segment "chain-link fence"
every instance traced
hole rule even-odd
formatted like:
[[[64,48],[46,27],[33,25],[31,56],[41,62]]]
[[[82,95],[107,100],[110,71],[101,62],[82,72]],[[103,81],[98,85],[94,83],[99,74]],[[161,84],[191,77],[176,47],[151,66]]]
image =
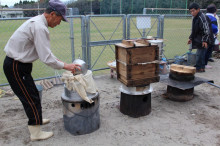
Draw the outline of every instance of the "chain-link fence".
[[[149,36],[160,38],[163,38],[163,28],[160,26],[163,26],[163,16],[159,15],[147,15],[134,14],[130,15],[127,15],[127,39],[143,38],[147,38]]]
[[[173,9],[167,8],[144,8],[143,10],[143,14],[158,14],[163,15],[161,14],[165,15],[169,14],[173,14],[178,15],[176,14],[183,15],[190,15],[190,11],[187,9],[177,9],[171,8]],[[206,13],[206,9],[199,9],[204,13]],[[220,9],[217,9],[217,14],[220,15]]]
[[[32,17],[42,14],[45,10],[45,8],[25,8],[27,9],[19,8],[3,8],[1,9],[0,7],[0,18],[19,18],[28,17]],[[68,8],[67,10],[67,14],[65,15],[69,16],[75,13],[76,13],[73,8]]]
[[[189,47],[187,44],[187,43],[189,36],[191,33],[192,18],[189,14],[188,16],[184,15],[165,15],[164,18],[164,40],[165,38],[164,45],[165,43],[164,51],[164,55],[169,59],[173,58],[176,56],[180,56],[184,54],[188,51]]]
[[[107,68],[107,61],[115,60],[114,45],[124,39],[148,38],[146,37],[151,36],[158,38],[164,38],[165,49],[164,55],[169,59],[173,58],[177,55],[182,55],[188,51],[187,41],[190,34],[192,19],[191,15],[167,14],[166,15],[150,14],[142,15],[136,14],[130,15],[90,15],[84,16],[80,15],[76,16],[68,15],[69,23],[62,23],[54,29],[50,28],[49,27],[51,44],[51,50],[59,59],[69,63],[80,56],[83,59],[88,63],[90,68],[95,71],[100,70],[98,73],[103,73],[107,71],[100,71]],[[8,18],[0,18],[0,63],[1,61],[0,67],[2,68],[3,61],[5,57],[4,47],[12,34],[21,24],[30,17],[21,17],[21,12],[17,15],[6,16]],[[33,75],[34,79],[41,79],[54,77],[54,70],[48,67],[39,61],[34,62]],[[7,81],[1,68],[0,73],[0,85],[7,83]],[[72,14],[72,10],[69,8],[69,14]]]
[[[54,55],[61,60],[69,63],[73,61],[78,56],[86,58],[83,53],[86,48],[85,38],[85,16],[70,16],[69,18],[68,16],[69,23],[63,22],[55,28],[54,29],[50,28],[49,29],[50,33],[51,49]],[[0,49],[0,63],[1,61],[0,67],[3,68],[3,62],[5,57],[5,55],[4,48],[8,40],[15,30],[25,21],[30,18],[26,17],[28,18],[0,18]],[[32,76],[33,74],[34,79],[38,79],[51,78],[55,76],[55,71],[38,60],[34,62],[33,66],[33,71]],[[3,72],[2,68],[0,71],[0,85],[4,85],[7,81]],[[60,74],[63,73],[61,69]]]
[[[115,51],[114,44],[120,42],[124,39],[126,39],[126,15],[105,15],[93,16],[91,15],[86,17],[87,23],[87,54],[88,64],[89,66],[92,70],[96,70],[105,69],[108,61],[115,60]]]
[[[186,8],[188,4],[188,0],[175,0],[177,1],[171,0],[101,0],[100,3],[100,14],[142,14],[143,7],[144,8],[172,8]],[[157,14],[159,14],[158,12]]]
[[[164,54],[167,59],[172,59],[176,56],[180,56],[184,54],[188,51],[189,47],[187,44],[188,39],[191,32],[192,22],[192,17],[190,14],[188,9],[180,9],[152,8],[144,8],[143,13],[144,14],[152,15],[156,15],[159,14],[164,16],[164,24],[163,35],[165,47],[164,48]],[[202,12],[206,13],[206,9],[202,9],[201,8]],[[220,15],[220,11],[216,11],[219,13],[216,13]]]

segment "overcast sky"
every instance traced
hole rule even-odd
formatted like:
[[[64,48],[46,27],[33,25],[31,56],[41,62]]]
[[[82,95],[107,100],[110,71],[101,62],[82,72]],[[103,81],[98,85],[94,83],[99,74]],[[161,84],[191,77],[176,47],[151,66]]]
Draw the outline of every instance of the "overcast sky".
[[[0,0],[1,4],[1,5],[5,5],[12,6],[16,3],[20,2],[20,0],[4,0]],[[74,0],[61,0],[63,2],[72,1]],[[32,0],[33,1],[38,1],[36,0]],[[30,0],[28,0],[28,1],[32,1]],[[22,1],[24,0],[21,0]]]

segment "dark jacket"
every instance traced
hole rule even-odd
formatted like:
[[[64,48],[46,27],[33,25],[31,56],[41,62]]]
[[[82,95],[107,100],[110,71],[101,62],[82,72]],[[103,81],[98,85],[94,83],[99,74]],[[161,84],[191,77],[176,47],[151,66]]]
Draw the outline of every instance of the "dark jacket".
[[[206,42],[210,45],[211,44],[213,44],[213,39],[214,41],[211,25],[211,23],[208,17],[209,16],[207,16],[201,12],[200,12],[193,18],[192,25],[192,30],[191,34],[189,38],[190,39],[192,40],[192,48],[195,49],[203,49],[202,44],[202,42]]]

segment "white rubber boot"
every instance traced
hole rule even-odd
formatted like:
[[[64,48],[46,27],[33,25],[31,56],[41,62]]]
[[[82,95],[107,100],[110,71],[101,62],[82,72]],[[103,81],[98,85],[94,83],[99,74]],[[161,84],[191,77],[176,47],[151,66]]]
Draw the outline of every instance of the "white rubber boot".
[[[30,135],[31,141],[42,140],[48,139],[49,138],[53,136],[53,132],[47,132],[41,131],[40,125],[36,125],[32,126],[28,126],[29,132],[30,130]]]
[[[42,119],[42,124],[45,125],[49,123],[51,121],[48,119]]]

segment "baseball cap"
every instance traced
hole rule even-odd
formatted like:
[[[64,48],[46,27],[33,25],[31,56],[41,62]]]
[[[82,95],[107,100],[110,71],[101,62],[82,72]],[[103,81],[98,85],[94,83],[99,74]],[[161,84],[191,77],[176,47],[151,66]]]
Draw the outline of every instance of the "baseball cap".
[[[62,15],[63,19],[63,21],[69,22],[68,21],[66,17],[66,10],[67,8],[65,4],[59,0],[50,0],[49,2],[49,6],[50,6],[56,11]]]

